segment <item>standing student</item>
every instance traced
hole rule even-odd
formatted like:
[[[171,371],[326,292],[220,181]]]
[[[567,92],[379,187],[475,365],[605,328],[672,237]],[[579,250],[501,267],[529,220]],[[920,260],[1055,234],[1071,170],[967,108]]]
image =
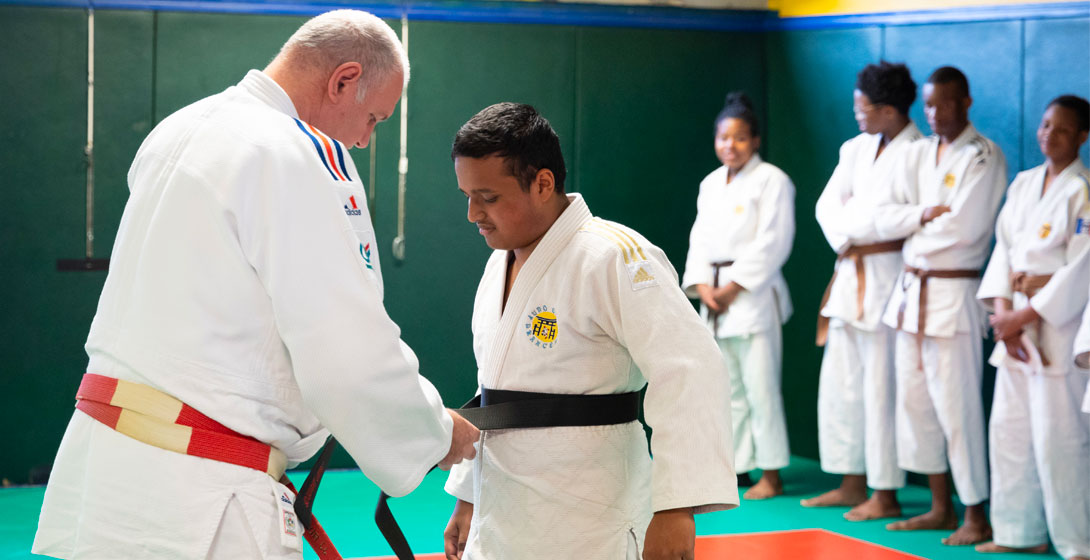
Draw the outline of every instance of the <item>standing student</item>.
[[[484,431],[477,459],[453,469],[445,488],[458,499],[444,536],[446,558],[466,560],[534,560],[542,558],[597,560],[693,558],[695,542],[694,514],[733,508],[739,503],[731,455],[729,382],[711,336],[677,285],[677,275],[664,253],[631,228],[593,216],[582,196],[564,193],[565,166],[559,140],[548,121],[527,104],[501,103],[482,110],[457,132],[452,151],[458,186],[469,202],[467,216],[494,251],[486,264],[475,299],[472,327],[482,406],[500,402],[527,407],[531,400],[549,399],[562,409],[575,403],[574,412],[606,410],[601,400],[629,399],[631,416],[603,425],[570,425]],[[650,458],[645,432],[637,418],[638,391],[646,385],[643,410],[652,432]]]
[[[861,133],[841,146],[839,163],[816,205],[816,218],[838,259],[819,315],[818,344],[825,343],[818,397],[818,433],[822,470],[844,476],[840,487],[801,502],[805,507],[854,506],[844,516],[854,521],[898,516],[902,513],[895,492],[905,484],[905,473],[897,465],[894,419],[895,381],[893,362],[894,330],[881,322],[881,316],[903,264],[901,253],[905,238],[880,236],[875,218],[876,208],[893,200],[894,171],[910,145],[923,137],[907,114],[916,96],[916,85],[905,65],[883,62],[866,66],[858,75],[854,96],[854,111]],[[867,485],[875,490],[868,500]]]
[[[392,114],[408,77],[409,65],[395,32],[371,13],[338,9],[305,22],[264,71],[252,70],[238,84],[164,118],[141,145],[128,175],[130,192],[111,258],[111,266],[85,347],[90,360],[49,480],[32,552],[62,558],[97,559],[256,558],[303,559],[299,526],[292,507],[294,495],[280,480],[285,467],[306,461],[333,433],[368,477],[390,494],[408,494],[438,460],[445,466],[472,455],[477,429],[445,408],[434,386],[418,374],[418,361],[383,308],[383,288],[373,229],[366,210],[349,212],[367,199],[347,149],[367,144],[374,126]]]
[[[958,529],[942,542],[952,545],[972,544],[990,538],[991,532],[984,510],[988,489],[982,394],[982,344],[985,316],[976,298],[980,272],[988,256],[995,217],[1006,186],[1006,161],[998,147],[969,123],[970,94],[968,81],[957,68],[942,67],[934,71],[922,89],[926,117],[934,134],[911,145],[895,180],[895,201],[880,208],[876,216],[878,233],[885,238],[907,237],[902,254],[905,264],[883,316],[885,324],[896,329],[895,364],[897,383],[896,420],[898,462],[901,469],[927,474],[932,494],[931,511],[887,526],[890,530]],[[949,487],[950,473],[962,503],[966,505],[965,523],[959,527]]]
[[[784,493],[779,471],[789,464],[789,450],[781,389],[782,327],[793,311],[781,268],[790,253],[794,235],[794,186],[786,174],[774,165],[764,162],[757,153],[761,140],[759,123],[749,99],[742,93],[731,93],[715,122],[715,152],[723,164],[701,182],[682,285],[689,297],[701,299],[702,314],[716,338],[731,379],[735,464],[740,474],[758,468],[764,470],[761,480],[744,494],[745,499],[764,499]]]
[[[1090,282],[1090,172],[1078,158],[1078,150],[1090,131],[1090,106],[1085,99],[1067,95],[1056,98],[1046,108],[1036,135],[1046,162],[1019,174],[1011,185],[996,227],[996,243],[977,296],[994,314],[990,320],[997,344],[990,362],[998,368],[990,425],[991,515],[995,541],[976,546],[980,552],[1046,552],[1050,535],[1059,556],[1070,559],[1090,557],[1090,418],[1079,410],[1089,374],[1075,367],[1071,355],[1081,313],[1087,302],[1087,286]]]

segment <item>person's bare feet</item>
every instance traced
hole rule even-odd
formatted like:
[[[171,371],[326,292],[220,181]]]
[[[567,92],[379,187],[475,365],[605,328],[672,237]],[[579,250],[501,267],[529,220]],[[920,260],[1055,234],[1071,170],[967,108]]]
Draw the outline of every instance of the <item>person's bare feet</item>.
[[[743,494],[743,498],[747,500],[763,500],[784,494],[782,481],[777,478],[775,482],[772,481],[772,477],[762,476],[762,478],[752,487]]]
[[[853,521],[863,521],[902,516],[902,510],[893,493],[892,497],[882,495],[883,492],[893,492],[891,491],[875,491],[870,498],[848,511],[843,516],[846,520]]]
[[[1048,544],[1044,543],[1036,546],[1019,548],[1002,546],[997,544],[993,541],[989,541],[978,545],[975,548],[976,552],[985,553],[1023,553],[1042,554],[1048,552]]]
[[[861,494],[847,490],[843,488],[836,488],[818,496],[802,500],[800,502],[803,507],[830,507],[857,506],[865,502],[867,498],[865,489]]]
[[[964,523],[953,533],[948,537],[941,540],[943,544],[951,546],[960,546],[971,545],[983,542],[992,539],[992,528],[986,519],[982,520],[974,520],[968,514]]]
[[[926,513],[904,520],[894,522],[886,525],[886,530],[897,531],[938,530],[948,530],[957,529],[958,525],[958,520],[956,515],[953,510],[941,511],[931,510]]]

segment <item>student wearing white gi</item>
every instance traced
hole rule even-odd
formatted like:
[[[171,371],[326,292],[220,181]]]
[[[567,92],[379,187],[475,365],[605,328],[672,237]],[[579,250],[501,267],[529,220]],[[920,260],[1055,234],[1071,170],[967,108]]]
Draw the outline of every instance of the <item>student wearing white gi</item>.
[[[380,268],[364,192],[347,147],[366,145],[374,125],[392,114],[408,74],[407,60],[394,32],[371,13],[343,10],[316,17],[302,26],[264,72],[252,70],[239,84],[178,111],[158,125],[141,146],[128,175],[130,194],[111,258],[111,267],[87,341],[88,371],[157,401],[183,402],[228,431],[282,459],[266,472],[199,455],[193,445],[178,452],[146,443],[185,426],[124,408],[115,429],[77,409],[60,445],[46,492],[32,552],[63,558],[96,559],[253,558],[302,559],[301,544],[290,491],[276,480],[284,469],[311,456],[333,432],[368,477],[392,495],[410,492],[438,460],[448,465],[472,454],[477,429],[445,409],[434,386],[418,374],[418,362],[383,309]],[[232,450],[203,450],[207,456]]]
[[[995,313],[991,319],[997,343],[990,362],[998,368],[990,425],[991,515],[995,541],[977,546],[978,552],[1047,552],[1049,535],[1061,558],[1090,558],[1090,418],[1079,410],[1089,374],[1070,359],[1090,280],[1090,172],[1078,158],[1078,148],[1087,138],[1089,109],[1085,99],[1064,95],[1049,103],[1036,135],[1046,163],[1018,174],[1012,183],[996,226],[996,243],[977,296]]]
[[[760,144],[759,124],[748,98],[742,93],[728,94],[725,107],[716,118],[715,152],[723,164],[701,182],[697,202],[697,216],[692,227],[682,286],[689,297],[702,300],[702,315],[715,335],[731,378],[735,464],[740,474],[758,468],[764,470],[760,481],[743,495],[747,499],[763,499],[784,493],[779,470],[787,466],[790,456],[781,389],[781,327],[793,313],[787,286],[780,270],[790,252],[794,235],[794,185],[780,169],[763,161],[756,152]]]
[[[894,283],[903,266],[901,251],[904,238],[879,236],[875,219],[876,208],[893,200],[894,169],[911,143],[923,137],[907,113],[916,96],[916,85],[905,65],[883,62],[866,66],[858,75],[854,96],[854,112],[862,133],[841,146],[839,163],[816,205],[816,218],[838,259],[819,316],[818,345],[825,343],[818,397],[818,433],[822,470],[844,475],[840,487],[802,502],[807,507],[854,506],[844,517],[856,521],[901,515],[895,492],[905,484],[905,472],[898,467],[894,427],[895,381],[893,366],[893,330],[880,321]],[[876,490],[868,500],[866,486]]]
[[[896,429],[899,467],[929,475],[933,509],[922,515],[886,526],[891,530],[958,529],[942,542],[953,545],[978,543],[991,537],[984,506],[988,492],[981,385],[984,312],[976,298],[980,270],[987,259],[995,217],[1006,186],[1006,161],[998,147],[975,129],[968,121],[969,87],[964,75],[953,67],[936,69],[923,88],[925,113],[934,135],[911,145],[903,160],[903,171],[896,176],[894,203],[880,207],[876,219],[878,233],[886,238],[907,237],[903,251],[905,269],[899,277],[882,319],[886,325],[898,329],[895,344],[895,368],[897,380]],[[965,523],[959,528],[949,489],[948,466],[959,496],[966,507]]]
[[[572,395],[626,394],[647,386],[643,413],[653,431],[650,460],[645,433],[638,421],[600,426],[553,427],[483,432],[477,459],[454,468],[445,488],[459,499],[444,535],[447,559],[509,560],[549,558],[591,560],[638,559],[692,558],[695,542],[693,514],[732,508],[739,503],[731,453],[729,381],[713,340],[676,283],[676,275],[664,253],[632,229],[593,216],[581,196],[563,194],[565,168],[558,138],[547,121],[528,105],[501,103],[484,109],[458,130],[452,151],[459,188],[468,198],[468,216],[495,251],[487,262],[475,300],[472,327],[480,388]]]

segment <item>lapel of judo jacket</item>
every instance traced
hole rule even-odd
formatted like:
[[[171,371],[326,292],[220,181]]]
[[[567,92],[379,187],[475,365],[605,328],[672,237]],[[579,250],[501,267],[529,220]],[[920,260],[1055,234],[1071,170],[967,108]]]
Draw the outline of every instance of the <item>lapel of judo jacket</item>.
[[[520,270],[507,299],[486,363],[489,370],[483,372],[482,385],[489,388],[499,388],[499,380],[510,345],[519,327],[523,312],[531,296],[552,264],[583,225],[593,217],[580,194],[569,194],[570,205],[551,226]],[[504,283],[499,286],[502,291]]]

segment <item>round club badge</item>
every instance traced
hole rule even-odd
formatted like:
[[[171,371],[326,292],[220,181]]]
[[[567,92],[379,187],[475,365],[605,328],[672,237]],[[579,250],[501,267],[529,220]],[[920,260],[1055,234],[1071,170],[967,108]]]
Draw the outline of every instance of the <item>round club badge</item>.
[[[527,316],[529,322],[525,324],[526,334],[529,341],[538,347],[545,348],[552,348],[558,335],[558,320],[554,309],[546,305],[535,307]]]

